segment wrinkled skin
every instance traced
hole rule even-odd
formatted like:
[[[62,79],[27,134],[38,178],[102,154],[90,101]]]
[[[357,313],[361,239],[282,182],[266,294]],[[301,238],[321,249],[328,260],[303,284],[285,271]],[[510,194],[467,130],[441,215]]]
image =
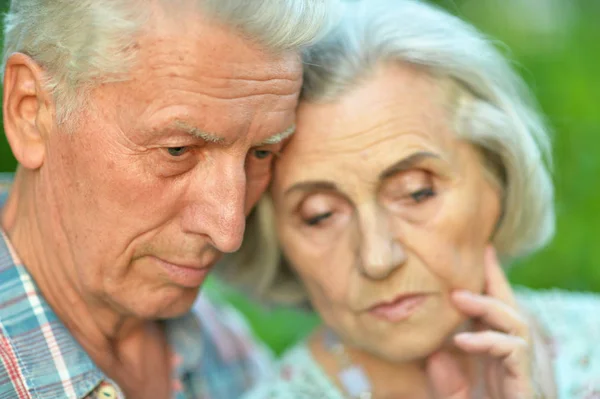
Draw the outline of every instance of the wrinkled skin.
[[[529,324],[518,308],[490,243],[500,216],[500,189],[484,165],[481,151],[460,137],[452,130],[457,91],[448,79],[436,79],[420,68],[399,64],[383,64],[338,100],[330,103],[301,103],[298,113],[298,131],[277,162],[271,191],[279,241],[288,261],[302,279],[312,303],[326,324],[340,336],[353,361],[365,368],[373,385],[375,399],[408,398],[468,399],[472,397],[502,399],[533,398],[537,388],[531,372],[532,351]],[[311,352],[336,383],[340,364],[324,347],[322,331],[317,331],[310,340]],[[378,306],[407,295],[417,298],[413,305],[397,310]],[[475,327],[483,332],[467,333]]]
[[[124,387],[130,397],[168,397],[167,351],[162,331],[147,320],[179,316],[189,310],[206,273],[223,253],[234,251],[241,245],[246,216],[270,181],[273,154],[281,149],[281,138],[293,127],[301,80],[301,64],[297,52],[271,53],[229,29],[193,13],[180,18],[169,18],[157,10],[145,32],[137,39],[137,61],[126,82],[103,84],[91,91],[88,105],[77,113],[79,119],[72,126],[56,125],[54,100],[43,86],[44,70],[29,57],[15,53],[7,62],[4,96],[4,121],[8,139],[20,166],[10,197],[2,213],[2,225],[48,302],[96,363]]]

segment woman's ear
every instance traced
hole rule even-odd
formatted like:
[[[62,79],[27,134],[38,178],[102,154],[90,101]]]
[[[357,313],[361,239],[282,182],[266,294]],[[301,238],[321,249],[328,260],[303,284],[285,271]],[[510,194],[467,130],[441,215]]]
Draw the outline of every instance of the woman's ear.
[[[45,156],[46,140],[54,122],[54,106],[51,95],[45,88],[44,82],[45,72],[31,57],[21,53],[15,53],[10,56],[6,63],[4,81],[3,106],[4,129],[13,153],[19,164],[28,169],[39,169],[43,164]]]

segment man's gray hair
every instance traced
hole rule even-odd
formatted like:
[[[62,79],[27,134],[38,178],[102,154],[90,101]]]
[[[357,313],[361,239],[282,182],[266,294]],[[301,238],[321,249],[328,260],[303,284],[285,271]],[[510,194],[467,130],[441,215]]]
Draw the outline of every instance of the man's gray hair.
[[[185,3],[199,6],[202,11],[246,35],[265,47],[274,51],[298,49],[313,42],[324,30],[330,21],[332,0],[121,0],[12,0],[10,9],[5,18],[2,75],[9,56],[17,51],[30,56],[43,67],[47,75],[46,85],[53,95],[57,105],[57,120],[62,123],[77,107],[79,98],[89,88],[98,84],[123,79],[135,58],[135,38],[148,20],[152,4],[161,5],[166,12]]]
[[[440,9],[416,0],[365,0],[349,3],[341,22],[327,37],[306,51],[302,100],[310,102],[333,102],[368,78],[383,63],[402,63],[414,65],[424,69],[450,89],[453,96],[451,109],[452,127],[455,133],[481,150],[487,174],[502,194],[502,214],[492,241],[504,261],[525,255],[542,247],[552,238],[554,231],[553,187],[550,176],[551,148],[546,127],[527,88],[493,44],[472,26]],[[224,262],[223,272],[227,275],[251,282],[253,290],[270,298],[281,300],[302,298],[301,292],[294,290],[292,271],[277,248],[272,209],[267,195],[249,219],[244,244],[239,252]]]

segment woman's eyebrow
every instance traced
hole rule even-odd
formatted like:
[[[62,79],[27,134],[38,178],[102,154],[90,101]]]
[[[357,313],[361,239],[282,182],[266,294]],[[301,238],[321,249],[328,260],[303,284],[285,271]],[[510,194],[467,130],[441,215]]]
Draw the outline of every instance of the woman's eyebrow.
[[[297,191],[301,191],[305,192],[318,190],[331,191],[336,191],[337,187],[335,183],[328,181],[310,181],[300,182],[295,184],[290,187],[285,191],[284,196],[286,196],[292,193]]]
[[[396,174],[410,169],[421,162],[425,159],[431,158],[440,159],[439,155],[429,152],[418,152],[410,155],[402,159],[384,170],[379,176],[379,180],[384,180]]]

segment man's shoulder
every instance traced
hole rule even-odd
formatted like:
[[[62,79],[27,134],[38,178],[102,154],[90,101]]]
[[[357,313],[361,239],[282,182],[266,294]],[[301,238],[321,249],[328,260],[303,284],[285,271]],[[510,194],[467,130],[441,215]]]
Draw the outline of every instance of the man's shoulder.
[[[82,398],[105,378],[61,322],[37,289],[33,280],[23,265],[13,262],[11,258],[0,254],[0,339],[0,398],[23,398],[42,397],[69,398],[73,397]]]
[[[26,382],[21,370],[15,349],[6,333],[2,324],[2,320],[0,318],[0,398],[29,398],[29,395]]]
[[[270,352],[266,347],[255,335],[245,317],[235,308],[231,305],[225,302],[204,296],[200,296],[196,302],[193,309],[193,313],[198,319],[204,334],[204,338],[217,349],[218,355],[225,360],[233,361],[238,360],[244,360],[261,355],[255,360],[264,360],[264,362],[271,362],[271,356]]]
[[[227,398],[239,398],[241,394],[249,389],[272,372],[274,357],[264,344],[256,339],[244,317],[228,304],[209,299],[201,295],[188,315],[168,322],[169,341],[178,357],[184,372],[188,375],[188,382],[212,397]]]
[[[0,305],[4,310],[0,315],[0,398],[28,399],[32,398],[32,388],[33,384],[30,378],[33,371],[28,369],[27,364],[28,353],[23,353],[22,350],[25,347],[37,346],[39,343],[35,336],[28,336],[27,327],[25,325],[29,326],[29,321],[25,314],[24,323],[19,323],[19,317],[24,315],[18,315],[14,313],[14,307],[21,308],[24,300],[11,294],[9,299],[5,295]],[[23,334],[19,335],[17,330],[24,330]]]
[[[2,295],[0,301],[0,397],[30,398],[25,368],[21,357],[20,346],[37,344],[36,335],[38,324],[31,321],[35,319],[35,312],[29,301],[29,297],[25,286],[26,280],[21,279],[20,265],[15,265],[11,256],[2,256],[4,261],[0,262],[0,291]],[[5,243],[1,243],[0,251],[11,254]]]

